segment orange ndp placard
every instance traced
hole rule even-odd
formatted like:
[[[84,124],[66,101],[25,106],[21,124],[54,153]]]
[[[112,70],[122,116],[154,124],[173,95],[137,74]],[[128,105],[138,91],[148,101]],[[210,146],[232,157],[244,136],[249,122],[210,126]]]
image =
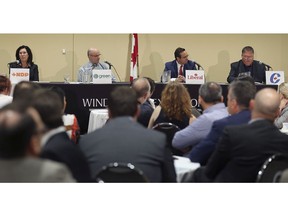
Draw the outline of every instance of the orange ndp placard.
[[[29,81],[30,69],[28,68],[10,68],[10,79],[12,83],[17,83],[23,80]]]

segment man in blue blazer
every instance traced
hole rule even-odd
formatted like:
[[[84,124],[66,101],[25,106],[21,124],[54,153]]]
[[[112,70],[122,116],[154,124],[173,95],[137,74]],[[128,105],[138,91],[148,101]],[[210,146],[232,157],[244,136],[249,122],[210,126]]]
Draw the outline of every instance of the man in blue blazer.
[[[184,48],[179,47],[175,50],[174,54],[175,60],[168,62],[165,63],[165,66],[164,71],[166,71],[170,70],[171,72],[171,78],[177,78],[179,81],[184,82],[185,82],[186,70],[196,70],[196,67],[194,62],[190,60],[188,60],[188,56],[189,56],[187,52]]]
[[[194,147],[190,153],[189,157],[192,162],[199,162],[202,166],[206,164],[209,158],[213,152],[218,141],[222,135],[224,128],[229,125],[235,125],[246,124],[250,121],[251,117],[251,112],[249,109],[249,104],[251,100],[255,98],[256,90],[255,85],[248,81],[235,81],[230,84],[228,88],[227,103],[227,108],[230,116],[224,118],[216,121],[213,124],[211,130],[205,139],[200,142],[199,144]],[[242,93],[245,92],[245,94]]]

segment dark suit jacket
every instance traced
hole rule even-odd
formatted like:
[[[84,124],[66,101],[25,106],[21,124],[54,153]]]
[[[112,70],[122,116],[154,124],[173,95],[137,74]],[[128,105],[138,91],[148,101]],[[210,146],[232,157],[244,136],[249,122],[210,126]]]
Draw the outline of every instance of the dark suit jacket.
[[[264,64],[263,64],[258,61],[254,60],[252,64],[251,75],[253,78],[255,82],[264,83],[266,82],[265,73],[266,70]],[[231,62],[231,67],[229,75],[227,78],[227,82],[232,82],[237,76],[238,78],[239,73],[243,72],[247,72],[241,59],[239,61],[232,63]]]
[[[29,77],[29,81],[39,81],[39,75],[38,66],[36,64],[32,64],[30,68],[29,66],[30,72]],[[20,64],[15,63],[11,63],[10,66],[10,68],[22,68],[21,64],[19,63]],[[9,72],[10,74],[10,71]]]
[[[164,134],[150,129],[145,128],[137,122],[133,121],[131,117],[126,116],[124,117],[118,117],[110,120],[101,128],[85,135],[80,138],[79,145],[86,157],[90,165],[92,176],[95,180],[97,174],[103,166],[113,162],[118,162],[131,163],[144,172],[144,173],[150,182],[176,182],[176,175],[172,155],[166,144],[166,138]]]
[[[148,102],[150,101],[145,101],[142,105],[141,103],[140,110],[140,115],[138,117],[137,121],[145,127],[147,128],[149,123],[149,121],[154,110],[150,103]]]
[[[176,60],[174,60],[170,62],[166,62],[165,65],[164,71],[171,70],[171,78],[177,78],[178,76],[178,70]],[[193,61],[189,60],[187,63],[187,64],[184,65],[183,74],[184,78],[186,75],[186,70],[196,70],[195,63]]]
[[[249,122],[251,118],[251,112],[248,110],[243,110],[243,111],[216,121],[214,122],[210,131],[206,138],[204,139],[198,144],[194,147],[193,147],[191,152],[190,153],[189,157],[192,162],[197,162],[201,164],[202,166],[206,164],[209,158],[213,152],[217,143],[218,143],[219,139],[222,135],[224,128],[229,125],[236,125],[245,124]]]
[[[41,157],[60,162],[65,164],[70,170],[74,178],[79,182],[91,182],[91,176],[89,166],[87,161],[83,153],[79,148],[68,136],[66,132],[62,132],[52,136],[47,142],[43,148],[41,153]]]
[[[256,182],[257,174],[265,160],[270,156],[277,153],[288,153],[288,136],[280,132],[278,128],[270,121],[261,119],[253,122],[247,125],[235,126],[229,126],[224,129],[223,135],[216,147],[216,148],[208,162],[204,171],[207,177],[214,180],[216,182]]]

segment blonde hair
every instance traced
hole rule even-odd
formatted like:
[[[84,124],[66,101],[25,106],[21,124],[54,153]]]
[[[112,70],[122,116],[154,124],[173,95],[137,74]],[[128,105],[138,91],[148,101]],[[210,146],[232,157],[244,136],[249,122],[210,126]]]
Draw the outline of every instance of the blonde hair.
[[[286,82],[284,82],[280,84],[278,88],[278,91],[282,94],[285,99],[288,99],[288,83]]]
[[[191,117],[192,113],[192,108],[191,99],[188,91],[185,86],[181,83],[177,81],[173,81],[169,83],[168,83],[165,87],[161,94],[161,107],[168,118],[173,118],[182,121],[184,116]]]

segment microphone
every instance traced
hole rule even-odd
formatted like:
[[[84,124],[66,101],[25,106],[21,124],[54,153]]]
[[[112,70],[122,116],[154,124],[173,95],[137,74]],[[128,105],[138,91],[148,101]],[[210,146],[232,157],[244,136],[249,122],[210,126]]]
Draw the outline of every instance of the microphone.
[[[113,66],[110,62],[106,61],[103,62],[109,65],[109,69],[111,69],[112,65]]]
[[[116,69],[110,62],[106,61],[103,62],[109,65],[109,69],[111,69],[112,66],[114,70],[120,82],[121,82],[120,76],[119,75]]]
[[[15,63],[18,64],[21,62],[19,60],[15,60],[17,61],[10,62],[6,65],[9,67],[10,67],[10,65]]]
[[[198,63],[194,60],[192,60],[194,63],[198,68],[198,71],[201,67],[203,71],[205,69]]]
[[[263,64],[269,71],[271,69],[273,72],[273,68],[271,66],[260,61],[259,60],[259,64]]]

